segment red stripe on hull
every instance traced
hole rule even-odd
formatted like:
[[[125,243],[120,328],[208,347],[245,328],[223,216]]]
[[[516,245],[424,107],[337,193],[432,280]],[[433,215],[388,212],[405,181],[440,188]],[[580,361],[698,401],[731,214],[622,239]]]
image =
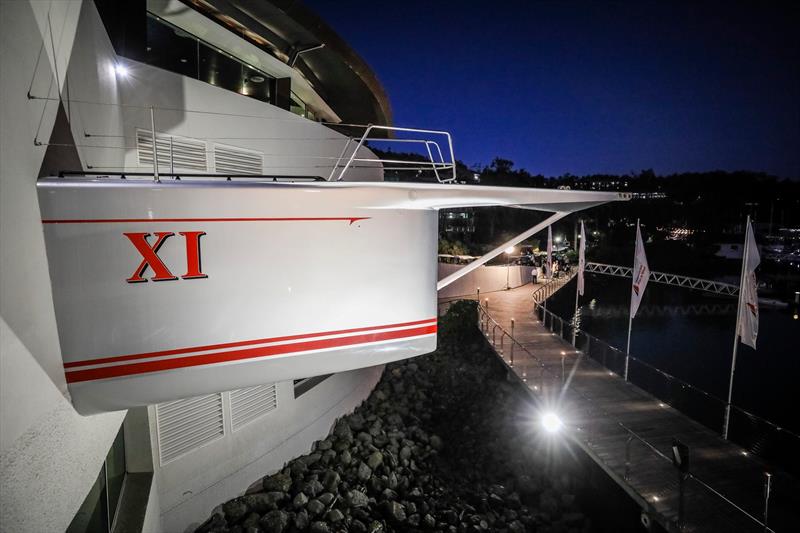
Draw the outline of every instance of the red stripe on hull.
[[[274,342],[279,342],[331,335],[336,335],[399,327],[411,326],[436,321],[436,317],[423,320],[386,325],[355,328],[341,330],[293,335],[252,340],[182,348],[128,355],[115,356],[63,363],[65,369],[101,364],[172,355],[194,353],[201,351],[222,349]]]
[[[154,372],[243,360],[262,357],[331,348],[341,347],[437,333],[437,325],[416,328],[396,331],[372,333],[347,337],[300,342],[287,345],[269,346],[162,360],[76,371],[66,373],[66,383],[74,383]]]
[[[148,218],[144,219],[139,218],[123,219],[46,219],[42,220],[42,224],[82,224],[105,223],[143,223],[166,222],[275,222],[298,221],[347,221],[351,224],[357,221],[369,219],[371,217],[245,217],[243,218],[162,218],[152,219]]]

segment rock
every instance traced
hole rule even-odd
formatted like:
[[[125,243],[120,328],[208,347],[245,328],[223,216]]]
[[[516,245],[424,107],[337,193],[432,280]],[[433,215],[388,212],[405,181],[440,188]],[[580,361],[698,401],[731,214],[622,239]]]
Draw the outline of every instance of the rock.
[[[352,490],[347,493],[346,501],[349,506],[354,508],[365,507],[369,504],[369,497],[361,491],[356,490]]]
[[[320,515],[325,509],[325,505],[317,499],[311,499],[306,506],[306,508],[310,515],[315,516]]]
[[[330,533],[330,529],[327,523],[322,521],[316,521],[311,524],[310,529],[310,533]]]
[[[359,442],[366,444],[372,444],[372,440],[373,440],[372,436],[368,433],[364,432],[360,432],[356,437]]]
[[[384,500],[396,500],[398,496],[396,492],[395,491],[388,488],[387,488],[383,490],[381,494]]]
[[[525,533],[525,526],[520,521],[516,520],[509,524],[508,529],[509,533]]]
[[[282,473],[278,473],[264,478],[262,484],[264,492],[288,492],[291,487],[292,481],[291,477]]]
[[[394,501],[384,501],[381,505],[381,510],[385,517],[397,523],[405,522],[406,518],[406,514],[404,509],[402,505]]]
[[[318,451],[324,451],[329,450],[331,449],[333,444],[332,443],[329,439],[325,439],[323,440],[317,441],[315,448]]]
[[[207,521],[197,528],[195,533],[207,533],[212,531],[216,531],[227,527],[227,524],[223,515],[219,513],[214,513]]]
[[[331,505],[335,498],[333,494],[329,492],[326,492],[320,495],[319,495],[317,499],[324,505],[327,507]]]
[[[294,519],[294,524],[295,528],[302,531],[306,529],[309,525],[309,516],[307,511],[304,509],[295,514]]]
[[[264,515],[259,522],[259,526],[263,529],[265,533],[282,533],[288,524],[289,518],[286,512],[279,510],[273,510]]]
[[[429,529],[433,529],[436,525],[436,521],[433,516],[429,514],[425,514],[422,519],[422,525],[427,528]]]
[[[344,514],[337,509],[333,509],[327,513],[325,517],[327,521],[334,524],[339,522],[344,519]]]
[[[333,434],[339,439],[345,441],[352,441],[353,436],[352,432],[351,427],[344,419],[340,419],[336,424],[334,428]]]
[[[437,450],[437,451],[442,449],[443,445],[442,439],[436,435],[433,435],[430,439],[430,444],[433,449]]]
[[[259,514],[263,514],[271,510],[274,510],[278,508],[278,503],[282,502],[287,496],[284,492],[274,492],[258,493],[243,496],[241,499],[250,509]]]
[[[350,416],[348,422],[351,429],[355,431],[360,431],[365,425],[364,417],[357,413]]]
[[[350,464],[352,461],[352,457],[349,451],[350,450],[343,450],[340,455],[339,460],[342,464],[346,466]]]
[[[381,533],[385,531],[382,523],[377,521],[373,521],[370,523],[369,530],[368,528],[369,533]]]
[[[369,456],[367,460],[367,465],[370,469],[374,471],[376,469],[382,464],[383,460],[383,455],[380,451],[376,451]]]
[[[333,470],[327,470],[323,478],[322,484],[327,491],[336,492],[339,484],[341,480],[339,473]]]
[[[301,489],[303,493],[312,498],[316,496],[324,490],[324,486],[316,479],[312,479],[304,484],[302,489]]]
[[[244,517],[248,513],[249,509],[247,505],[240,499],[235,499],[223,504],[222,509],[228,524],[234,524]]]
[[[261,516],[256,513],[250,513],[247,517],[242,523],[242,528],[246,531],[252,527],[257,527]]]
[[[351,521],[349,528],[349,533],[367,533],[367,526],[363,522],[358,519],[355,519]]]
[[[372,469],[366,464],[360,461],[358,468],[357,474],[358,478],[364,481],[368,480],[372,475]]]
[[[403,446],[405,447],[402,447],[399,453],[399,458],[404,461],[407,461],[411,456],[411,448],[407,446]]]
[[[305,493],[299,492],[294,498],[292,503],[294,508],[299,509],[305,507],[309,500]]]

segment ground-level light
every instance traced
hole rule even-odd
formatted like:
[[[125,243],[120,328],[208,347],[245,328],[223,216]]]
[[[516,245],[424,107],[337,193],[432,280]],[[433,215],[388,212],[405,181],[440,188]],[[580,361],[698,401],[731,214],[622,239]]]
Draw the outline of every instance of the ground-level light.
[[[563,427],[563,423],[559,417],[555,413],[551,412],[548,412],[543,415],[541,420],[544,428],[548,433],[556,433]]]

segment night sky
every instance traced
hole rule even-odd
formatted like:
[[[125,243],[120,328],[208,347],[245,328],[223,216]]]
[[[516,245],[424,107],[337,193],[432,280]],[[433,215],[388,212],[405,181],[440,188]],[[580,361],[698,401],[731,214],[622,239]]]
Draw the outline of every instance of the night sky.
[[[453,133],[457,158],[472,166],[488,165],[495,156],[511,159],[518,167],[546,175],[637,172],[651,167],[658,174],[721,169],[762,171],[784,177],[800,178],[800,2],[707,3],[701,7],[684,2],[506,2],[305,0],[373,67],[389,95],[396,125],[449,130]]]

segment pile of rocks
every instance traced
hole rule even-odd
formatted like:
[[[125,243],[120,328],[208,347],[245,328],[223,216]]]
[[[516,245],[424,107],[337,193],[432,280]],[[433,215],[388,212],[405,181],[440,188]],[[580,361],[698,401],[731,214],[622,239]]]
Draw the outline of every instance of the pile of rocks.
[[[279,472],[264,479],[259,490],[224,503],[196,532],[287,533],[295,531],[373,533],[392,531],[504,531],[516,533],[526,531],[589,531],[590,525],[576,507],[573,482],[568,475],[551,471],[525,431],[525,415],[531,408],[516,386],[508,383],[505,371],[475,328],[455,325],[440,337],[440,349],[432,354],[387,366],[380,382],[369,398],[352,414],[339,420],[328,437],[315,443],[311,453],[291,461]]]

